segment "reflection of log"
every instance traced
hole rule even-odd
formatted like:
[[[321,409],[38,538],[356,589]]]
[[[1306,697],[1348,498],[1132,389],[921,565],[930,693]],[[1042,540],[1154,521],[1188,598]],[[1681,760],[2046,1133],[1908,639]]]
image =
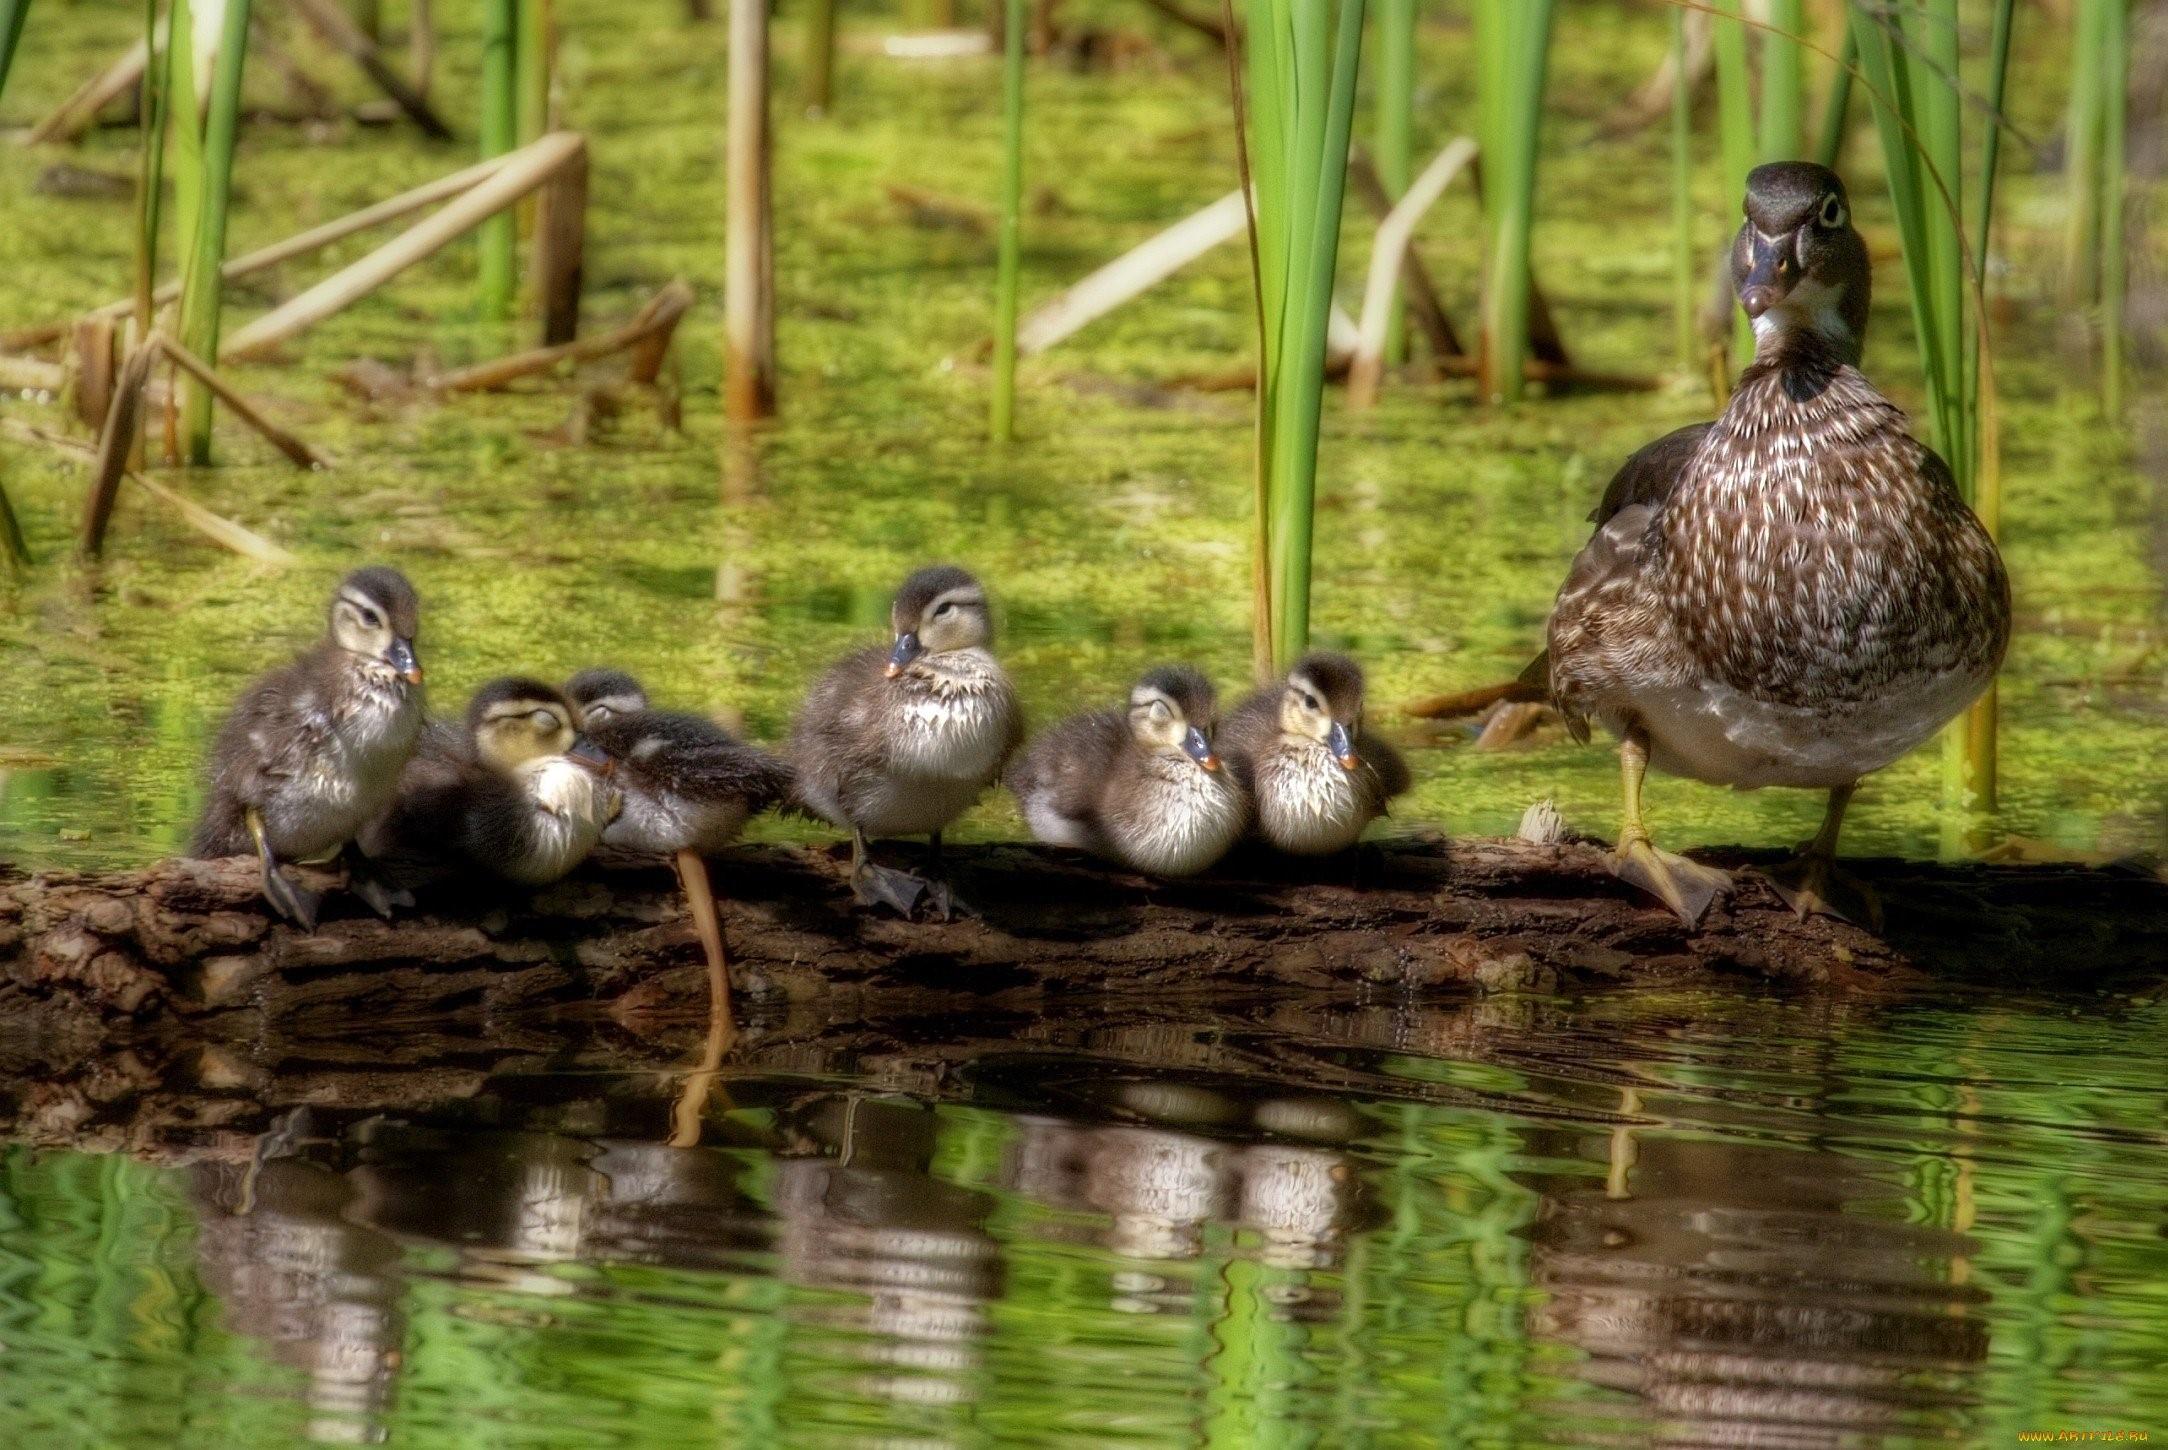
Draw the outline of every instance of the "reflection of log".
[[[848,1004],[1030,1003],[1065,994],[1116,991],[1130,997],[1297,987],[1348,996],[1462,986],[1519,987],[1561,980],[1675,980],[1724,972],[1849,991],[1896,990],[1938,974],[2030,983],[2049,971],[2065,982],[2157,973],[2168,958],[2168,884],[2137,875],[2072,868],[1859,863],[1889,901],[1888,941],[1838,922],[1795,920],[1766,886],[1750,878],[1694,932],[1626,894],[1593,850],[1495,841],[1402,841],[1355,861],[1295,868],[1267,861],[1188,884],[1143,882],[1035,848],[987,845],[950,853],[958,894],[984,907],[984,918],[935,925],[876,918],[851,909],[838,854],[781,847],[747,849],[714,862],[737,985],[754,1010],[780,999]],[[469,888],[386,925],[340,894],[314,936],[274,923],[259,903],[253,863],[172,861],[132,874],[0,877],[0,1013],[52,1002],[99,1017],[200,1018],[244,1010],[290,1021],[607,1002],[695,1010],[705,1001],[705,973],[671,873],[660,864],[602,864],[529,899]]]

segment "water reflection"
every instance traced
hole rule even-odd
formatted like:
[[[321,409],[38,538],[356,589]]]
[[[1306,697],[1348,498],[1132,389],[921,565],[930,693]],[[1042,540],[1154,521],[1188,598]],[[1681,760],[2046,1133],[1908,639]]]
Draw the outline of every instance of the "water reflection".
[[[95,1443],[812,1444],[1611,1444],[1815,1446],[1926,1439],[1969,1444],[2045,1423],[2138,1427],[2168,1391],[2154,1348],[2168,1325],[2145,1287],[2168,1273],[2158,1186],[2168,1165],[2168,1075],[2134,1051],[2165,1025],[2159,1005],[2082,1024],[2088,1040],[2134,1050],[2088,1073],[2058,1017],[1955,1009],[1897,1019],[1701,999],[1676,1012],[1634,1001],[1316,1013],[1283,1006],[1248,1022],[1025,1023],[999,1045],[886,1040],[874,1056],[841,1056],[755,1030],[700,1148],[665,1147],[675,1080],[642,1070],[536,1073],[531,1053],[458,1097],[288,1112],[248,1146],[208,1129],[144,1160],[15,1148],[0,1159],[0,1416],[59,1427],[86,1394],[85,1364],[126,1364],[199,1386],[211,1404],[109,1416]],[[190,1333],[152,1333],[146,1307],[102,1319],[89,1305],[171,1303]]]

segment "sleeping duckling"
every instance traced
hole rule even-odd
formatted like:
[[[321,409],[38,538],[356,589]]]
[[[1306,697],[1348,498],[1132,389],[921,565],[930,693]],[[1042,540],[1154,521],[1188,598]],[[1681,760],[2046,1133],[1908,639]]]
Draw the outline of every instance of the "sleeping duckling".
[[[1249,696],[1229,715],[1221,737],[1230,764],[1255,801],[1257,834],[1277,849],[1296,855],[1327,855],[1352,847],[1370,821],[1386,813],[1388,800],[1405,792],[1412,782],[1405,762],[1386,741],[1363,735],[1364,676],[1357,662],[1342,654],[1320,652],[1301,657],[1284,679]]]
[[[734,843],[749,817],[778,804],[789,794],[794,780],[787,764],[766,752],[741,742],[704,716],[653,710],[637,681],[620,671],[593,669],[574,676],[565,692],[589,741],[615,764],[614,783],[625,798],[622,811],[603,833],[606,845],[670,857],[680,852],[711,853]]]
[[[621,808],[620,792],[609,782],[611,763],[574,729],[572,707],[556,689],[539,681],[508,676],[485,685],[469,703],[464,729],[433,722],[400,782],[398,799],[388,814],[365,833],[362,844],[404,884],[418,884],[474,867],[521,886],[542,886],[565,876],[591,852]]]
[[[892,604],[893,646],[858,651],[836,664],[809,692],[793,731],[790,749],[801,801],[813,812],[853,832],[853,892],[862,903],[888,905],[907,917],[923,895],[946,917],[952,901],[945,884],[874,866],[867,859],[867,838],[927,833],[937,861],[943,829],[971,806],[996,777],[1022,738],[1022,717],[1011,681],[986,648],[991,632],[986,596],[977,579],[959,567],[941,566],[919,570],[905,581]]]
[[[615,779],[625,799],[622,811],[603,833],[605,845],[672,858],[709,966],[712,1000],[719,1013],[727,1012],[728,982],[719,915],[704,857],[735,842],[749,817],[781,803],[791,792],[794,777],[785,762],[739,740],[703,716],[653,710],[639,681],[621,671],[589,668],[569,681],[565,692],[591,742],[616,765]]]
[[[1042,842],[1084,849],[1141,872],[1163,876],[1188,876],[1215,864],[1243,833],[1249,808],[1241,785],[1222,769],[1211,744],[1215,699],[1213,688],[1197,670],[1170,666],[1147,673],[1131,690],[1126,714],[1111,709],[1074,716],[1040,735],[1009,772],[1008,782],[1035,837]]]
[[[403,574],[376,565],[348,575],[333,594],[326,638],[290,664],[258,680],[240,698],[219,731],[213,748],[209,800],[192,841],[191,854],[202,859],[255,852],[261,863],[264,896],[279,913],[307,929],[314,928],[321,896],[289,881],[279,869],[280,861],[319,861],[343,855],[348,863],[349,887],[384,917],[401,898],[385,886],[352,843],[365,824],[388,808],[424,725],[423,672],[415,654],[419,598]]]

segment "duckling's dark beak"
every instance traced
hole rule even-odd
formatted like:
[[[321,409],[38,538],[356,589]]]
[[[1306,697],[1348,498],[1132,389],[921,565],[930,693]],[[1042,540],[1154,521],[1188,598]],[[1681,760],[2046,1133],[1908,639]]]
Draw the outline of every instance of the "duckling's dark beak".
[[[891,652],[886,669],[887,678],[895,678],[924,650],[916,632],[906,632],[898,637]]]
[[[1344,723],[1334,722],[1329,729],[1326,742],[1329,750],[1344,769],[1352,771],[1360,767],[1362,762],[1354,747],[1351,731]]]
[[[410,640],[395,637],[392,643],[383,656],[384,661],[408,684],[420,684],[424,676]]]
[[[606,777],[614,774],[615,762],[585,735],[578,735],[565,754],[576,763],[597,774]]]
[[[1748,227],[1749,244],[1752,249],[1750,271],[1739,289],[1739,303],[1751,321],[1758,319],[1782,302],[1794,288],[1801,276],[1791,235],[1772,241]]]
[[[1184,751],[1205,771],[1216,771],[1220,764],[1204,731],[1200,727],[1190,726],[1187,731],[1183,743]]]

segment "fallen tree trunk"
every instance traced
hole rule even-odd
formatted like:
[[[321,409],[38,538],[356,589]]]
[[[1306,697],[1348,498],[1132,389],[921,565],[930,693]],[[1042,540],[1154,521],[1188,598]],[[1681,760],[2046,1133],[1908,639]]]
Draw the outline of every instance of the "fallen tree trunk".
[[[1304,988],[1355,1000],[1457,987],[1505,990],[1591,982],[1662,982],[1733,976],[1851,992],[1896,993],[1949,977],[2018,985],[2161,975],[2168,964],[2168,885],[2146,874],[2057,866],[1854,862],[1885,896],[1890,922],[1883,937],[1832,919],[1799,920],[1752,874],[1693,931],[1632,895],[1607,873],[1597,847],[1411,838],[1325,864],[1242,857],[1201,881],[1168,884],[1106,871],[1069,853],[1006,844],[951,849],[949,879],[984,914],[944,923],[900,921],[852,906],[839,850],[749,846],[713,861],[737,991],[748,1004],[819,1001],[832,1010],[1015,1005],[1112,992],[1130,999]],[[387,924],[339,893],[313,935],[276,921],[259,900],[253,861],[169,861],[125,874],[0,874],[0,1015],[41,1006],[104,1022],[186,1023],[243,1013],[285,1025],[570,1007],[704,1011],[706,977],[672,873],[656,862],[600,859],[562,883],[530,896],[461,885]],[[332,872],[301,872],[313,886],[336,887]],[[1710,859],[1740,866],[1744,852],[1713,852]]]

